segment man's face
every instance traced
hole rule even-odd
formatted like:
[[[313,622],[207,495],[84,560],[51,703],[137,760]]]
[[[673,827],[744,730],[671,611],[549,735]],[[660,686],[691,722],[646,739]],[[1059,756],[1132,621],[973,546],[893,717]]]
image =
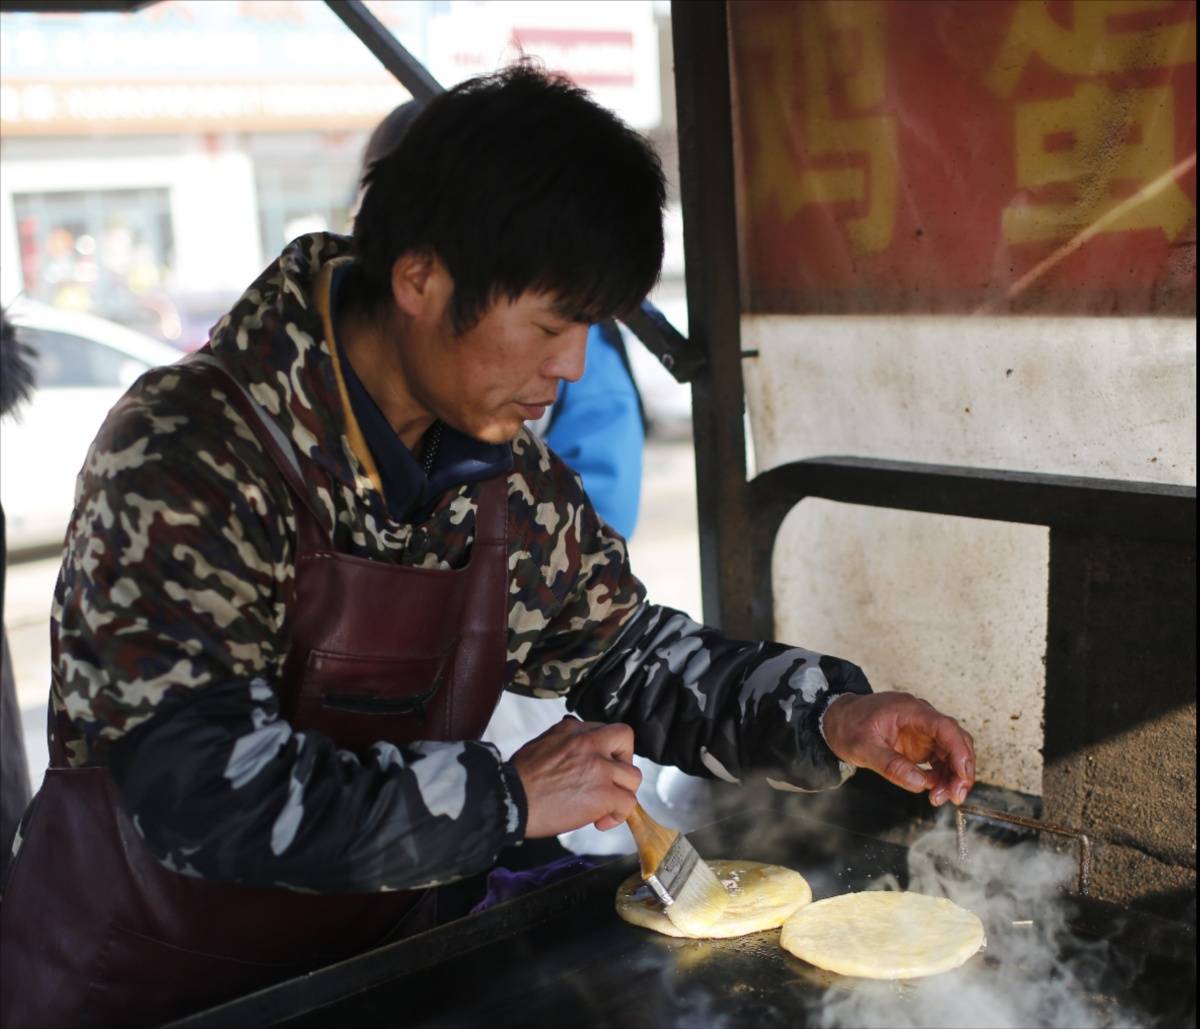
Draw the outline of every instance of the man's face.
[[[403,358],[404,374],[413,397],[426,411],[467,435],[486,442],[503,443],[513,439],[525,421],[538,419],[554,403],[560,381],[575,382],[583,375],[588,325],[568,320],[555,309],[555,296],[527,292],[515,300],[501,299],[494,303],[471,329],[455,336],[448,307],[453,285],[433,284],[434,295],[440,301],[413,320]]]

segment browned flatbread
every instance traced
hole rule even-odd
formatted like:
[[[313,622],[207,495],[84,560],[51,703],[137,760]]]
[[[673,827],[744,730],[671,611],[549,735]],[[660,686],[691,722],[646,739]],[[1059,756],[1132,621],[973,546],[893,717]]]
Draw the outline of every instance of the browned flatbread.
[[[811,901],[811,891],[805,879],[797,871],[751,861],[719,860],[707,862],[730,893],[730,902],[717,921],[702,934],[686,934],[668,918],[656,896],[636,873],[622,883],[615,898],[618,916],[631,923],[674,937],[728,938],[779,927],[793,913]]]

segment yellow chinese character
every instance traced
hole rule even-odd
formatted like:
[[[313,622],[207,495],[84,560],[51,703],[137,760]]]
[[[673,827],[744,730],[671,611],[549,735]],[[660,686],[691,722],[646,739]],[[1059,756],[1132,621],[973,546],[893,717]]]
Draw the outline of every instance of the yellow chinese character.
[[[1001,49],[985,81],[1000,97],[1010,96],[1031,56],[1036,55],[1056,70],[1072,76],[1083,77],[1194,63],[1196,59],[1196,26],[1195,19],[1158,27],[1120,30],[1120,16],[1172,8],[1172,0],[1074,0],[1070,28],[1064,27],[1051,17],[1049,5],[1042,0],[1021,0]]]
[[[1017,183],[1024,188],[1058,187],[1065,195],[1051,202],[1011,204],[1001,215],[1005,241],[1015,244],[1072,238],[1092,227],[1105,233],[1157,227],[1173,240],[1191,220],[1195,207],[1174,178],[1162,176],[1176,166],[1174,93],[1171,87],[1116,89],[1093,79],[1080,83],[1069,97],[1017,105],[1015,132]],[[1021,3],[1000,53],[987,77],[988,84],[1004,97],[1011,94],[1027,61],[1034,54],[1059,71],[1076,76],[1097,76],[1176,65],[1195,60],[1195,20],[1147,30],[1112,32],[1112,17],[1165,7],[1158,2],[1076,0],[1070,30],[1051,20],[1042,2]]]
[[[800,7],[803,71],[803,133],[797,133],[795,55],[792,45],[796,5],[780,4],[754,10],[755,57],[765,55],[769,67],[770,94],[749,97],[757,145],[748,185],[753,209],[760,210],[773,199],[783,219],[791,218],[805,206],[816,204],[853,204],[853,212],[841,218],[854,253],[866,255],[880,253],[890,245],[894,228],[897,186],[897,143],[893,117],[875,113],[884,100],[885,14],[881,2],[838,2],[806,3]],[[843,99],[836,106],[831,99],[835,94]]]
[[[1123,201],[1114,189],[1124,186],[1130,193],[1155,179],[1175,164],[1174,94],[1170,87],[1114,91],[1099,83],[1079,85],[1071,98],[1020,105],[1016,113],[1017,181],[1024,187],[1041,187],[1056,183],[1071,183],[1075,197],[1061,202],[1011,205],[1002,214],[1004,238],[1014,244],[1071,237],[1088,228]],[[1104,226],[1106,233],[1159,227],[1172,240],[1189,224],[1195,205],[1174,180],[1138,203],[1129,206]],[[1048,146],[1049,141],[1070,142],[1064,146]]]

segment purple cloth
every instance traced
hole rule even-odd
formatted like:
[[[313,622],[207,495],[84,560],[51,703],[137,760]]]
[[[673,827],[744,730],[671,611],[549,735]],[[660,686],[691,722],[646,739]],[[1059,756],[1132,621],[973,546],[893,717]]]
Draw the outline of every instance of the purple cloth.
[[[470,913],[475,914],[490,907],[596,867],[600,863],[591,857],[571,855],[531,869],[515,871],[501,867],[494,868],[488,875],[485,897],[471,909]]]

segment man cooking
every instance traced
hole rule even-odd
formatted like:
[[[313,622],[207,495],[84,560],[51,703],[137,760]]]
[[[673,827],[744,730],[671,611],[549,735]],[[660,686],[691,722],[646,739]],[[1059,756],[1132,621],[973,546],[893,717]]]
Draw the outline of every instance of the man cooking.
[[[141,1024],[167,1019],[430,926],[436,885],[488,869],[501,847],[582,827],[616,828],[631,811],[640,779],[633,753],[733,783],[761,775],[808,791],[836,787],[858,766],[939,803],[963,800],[974,779],[972,739],[952,720],[908,694],[874,694],[855,664],[779,643],[734,641],[646,598],[629,565],[623,540],[596,515],[576,477],[523,426],[582,374],[588,326],[632,308],[656,283],[662,254],[663,174],[642,138],[565,81],[523,66],[462,84],[431,102],[399,147],[372,169],[352,240],[320,233],[295,239],[216,326],[204,353],[142,377],[107,417],[82,470],[52,614],[51,773],[27,815],[0,914],[4,1025]],[[566,700],[574,714],[505,761],[478,739],[502,690]]]

